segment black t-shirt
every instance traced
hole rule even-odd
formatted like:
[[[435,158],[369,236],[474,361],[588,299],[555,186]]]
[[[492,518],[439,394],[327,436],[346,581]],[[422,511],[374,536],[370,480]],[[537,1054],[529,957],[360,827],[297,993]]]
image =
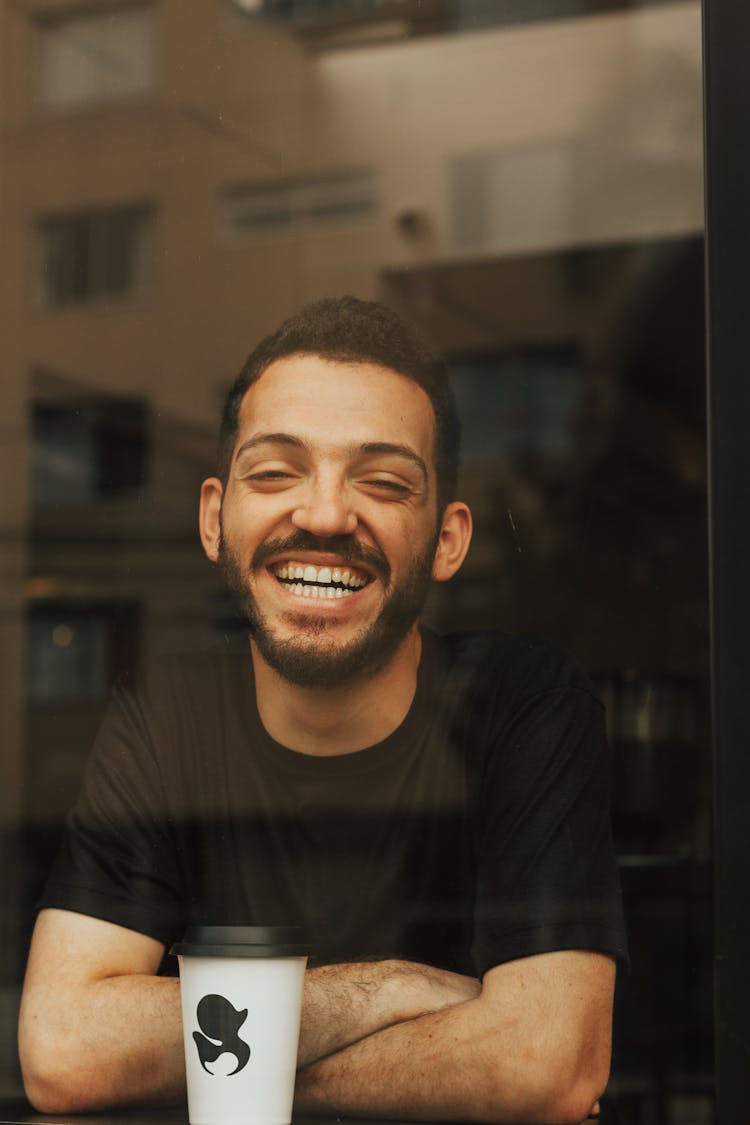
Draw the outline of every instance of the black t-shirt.
[[[378,744],[354,753],[320,758],[293,751],[271,740],[258,716],[251,662],[247,653],[217,653],[167,663],[147,688],[119,687],[94,747],[78,802],[70,815],[62,848],[40,904],[85,913],[155,937],[168,947],[191,924],[302,924],[314,949],[313,963],[399,956],[479,976],[502,961],[546,951],[579,948],[626,955],[620,900],[609,822],[610,753],[605,740],[602,708],[583,673],[569,657],[549,646],[488,633],[465,633],[439,638],[425,630],[415,700],[400,727]]]

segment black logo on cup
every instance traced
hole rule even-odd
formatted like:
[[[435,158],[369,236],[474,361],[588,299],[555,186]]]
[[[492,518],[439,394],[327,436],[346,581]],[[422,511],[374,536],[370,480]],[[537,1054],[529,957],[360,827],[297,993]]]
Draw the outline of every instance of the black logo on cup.
[[[227,1077],[236,1074],[246,1066],[251,1054],[250,1047],[237,1033],[247,1018],[248,1010],[237,1011],[227,999],[215,993],[202,997],[197,1006],[196,1015],[201,1031],[192,1031],[202,1068],[213,1076],[217,1072],[208,1064],[214,1064],[223,1053],[233,1054],[237,1060],[237,1066],[232,1070],[227,1072]]]

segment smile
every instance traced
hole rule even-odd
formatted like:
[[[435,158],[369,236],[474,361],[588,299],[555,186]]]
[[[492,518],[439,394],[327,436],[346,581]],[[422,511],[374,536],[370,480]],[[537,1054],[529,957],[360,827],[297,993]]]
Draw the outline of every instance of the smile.
[[[274,565],[271,569],[276,578],[290,593],[307,598],[332,599],[347,597],[363,587],[370,581],[368,577],[349,568],[317,567],[289,561]]]

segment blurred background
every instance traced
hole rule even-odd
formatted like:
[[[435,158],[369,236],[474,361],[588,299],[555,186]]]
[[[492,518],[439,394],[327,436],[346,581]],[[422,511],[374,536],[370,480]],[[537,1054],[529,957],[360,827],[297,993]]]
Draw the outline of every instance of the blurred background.
[[[448,358],[466,430],[461,491],[477,518],[474,548],[460,576],[430,603],[429,620],[439,629],[489,626],[550,637],[572,649],[589,668],[605,698],[616,759],[615,825],[629,926],[632,968],[618,990],[612,1084],[624,1122],[713,1122],[711,864],[700,4],[697,0],[213,0],[4,0],[0,5],[0,612],[0,874],[3,890],[0,975],[0,1092],[16,1092],[15,1020],[33,908],[114,676],[127,669],[142,676],[162,654],[215,643],[244,643],[239,621],[199,548],[196,529],[197,486],[211,472],[219,408],[231,379],[258,338],[308,299],[347,292],[385,300],[416,324]]]

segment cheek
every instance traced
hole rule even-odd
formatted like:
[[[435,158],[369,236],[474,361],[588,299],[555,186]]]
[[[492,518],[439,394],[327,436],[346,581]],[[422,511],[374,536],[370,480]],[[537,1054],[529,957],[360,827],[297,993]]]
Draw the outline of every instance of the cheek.
[[[223,526],[226,536],[236,541],[256,541],[265,536],[266,531],[284,517],[280,505],[271,497],[252,496],[247,498],[235,499],[225,505],[223,511]]]
[[[416,558],[421,558],[435,541],[436,533],[434,522],[426,512],[416,515],[412,512],[397,515],[389,523],[388,527],[381,527],[380,544],[393,563],[409,564]]]

